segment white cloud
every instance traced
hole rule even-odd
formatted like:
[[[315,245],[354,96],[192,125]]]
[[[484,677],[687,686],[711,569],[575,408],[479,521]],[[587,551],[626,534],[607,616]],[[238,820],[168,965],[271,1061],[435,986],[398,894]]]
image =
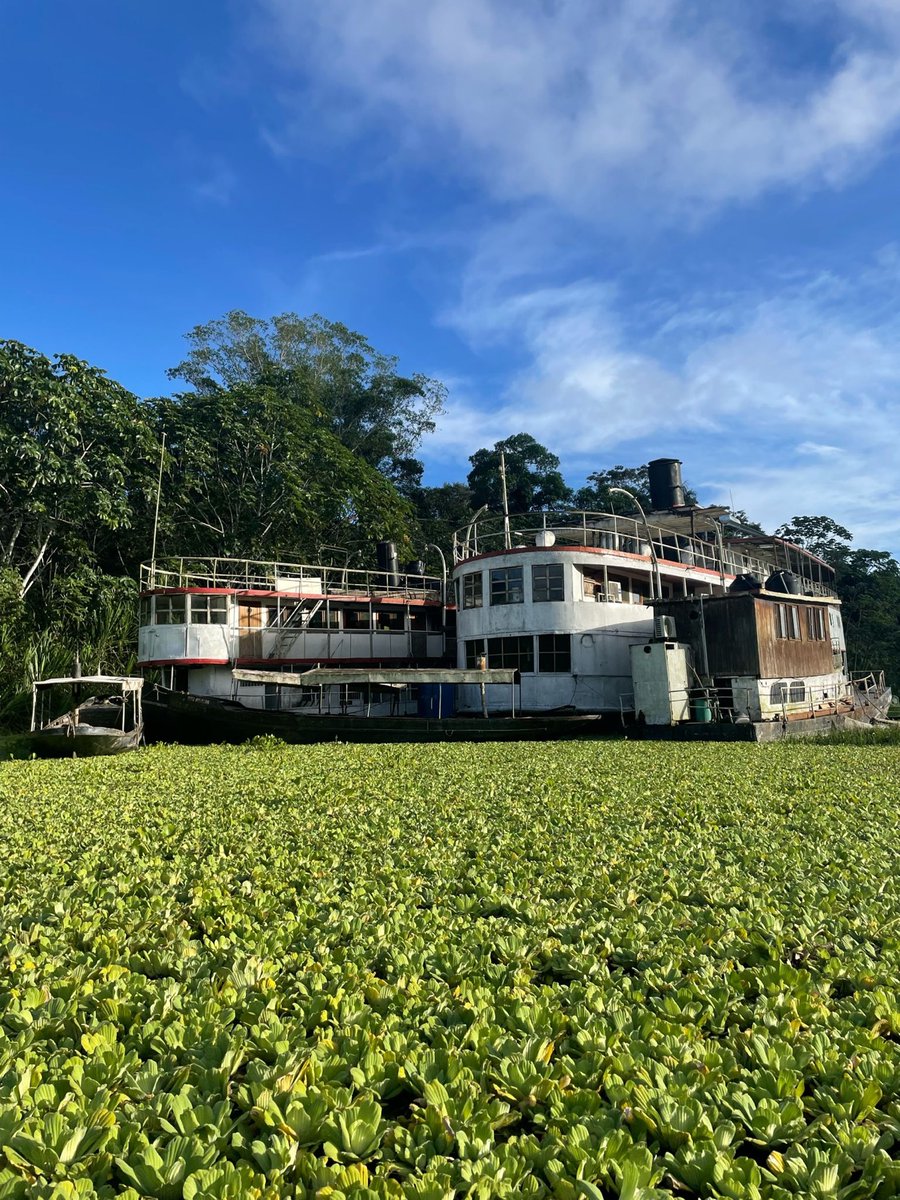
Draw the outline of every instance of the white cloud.
[[[696,215],[727,201],[750,199],[766,189],[784,185],[837,183],[883,148],[900,124],[900,21],[894,0],[822,0],[805,4],[748,6],[733,0],[698,6],[690,0],[631,0],[624,5],[592,0],[354,0],[299,5],[293,0],[257,0],[269,22],[269,45],[300,89],[280,137],[307,138],[312,125],[333,120],[342,132],[381,129],[379,143],[475,178],[495,198],[516,203],[535,199],[600,221],[615,219],[622,204],[637,201],[664,214]],[[765,17],[793,22],[791,37],[818,45],[802,68],[781,65]]]
[[[900,550],[900,534],[889,514],[900,510],[900,485],[895,468],[900,448],[900,320],[893,315],[899,256],[891,249],[855,278],[823,273],[801,278],[795,264],[753,295],[718,293],[644,299],[640,313],[601,275],[585,275],[582,245],[628,221],[639,229],[677,222],[695,227],[717,208],[751,202],[768,191],[838,186],[888,152],[900,127],[900,3],[896,0],[726,0],[628,0],[337,0],[327,4],[259,0],[270,62],[280,64],[281,127],[265,126],[280,155],[354,137],[363,162],[423,163],[448,180],[467,179],[503,213],[462,263],[459,301],[443,316],[478,353],[496,345],[519,362],[496,395],[456,390],[448,414],[424,451],[447,462],[523,429],[558,452],[568,473],[670,453],[684,457],[687,477],[711,501],[730,500],[771,527],[797,514],[826,512],[856,531],[860,540]]]
[[[471,286],[455,319],[464,335],[507,341],[523,353],[526,363],[488,407],[484,397],[455,400],[425,452],[460,456],[524,429],[559,454],[570,477],[624,458],[635,462],[670,453],[683,457],[688,478],[711,501],[731,501],[771,528],[796,514],[825,512],[876,543],[900,551],[900,535],[894,515],[900,508],[900,318],[872,319],[893,279],[892,268],[883,275],[868,270],[857,280],[811,278],[769,298],[730,296],[717,321],[710,305],[698,297],[699,319],[686,312],[680,344],[665,322],[666,338],[647,337],[639,349],[621,325],[615,291],[590,281],[528,290]]]

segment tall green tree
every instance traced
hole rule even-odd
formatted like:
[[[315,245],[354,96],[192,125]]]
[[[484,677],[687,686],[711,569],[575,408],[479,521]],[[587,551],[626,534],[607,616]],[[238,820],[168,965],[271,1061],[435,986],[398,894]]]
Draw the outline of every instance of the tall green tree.
[[[187,358],[169,371],[170,378],[184,380],[202,396],[251,385],[265,385],[318,419],[352,452],[389,475],[403,471],[402,461],[411,457],[441,411],[445,395],[444,385],[418,372],[407,377],[399,373],[397,358],[377,352],[364,336],[319,315],[304,317],[289,312],[264,320],[234,310],[219,319],[195,327],[187,336],[190,348]]]
[[[346,448],[329,427],[270,385],[239,384],[228,389],[220,388],[153,401],[151,406],[160,432],[165,432],[167,449],[160,517],[159,553],[208,556],[313,559],[322,544],[341,544],[364,553],[377,539],[389,537],[409,548],[410,507],[381,473]]]
[[[433,550],[426,550],[427,545],[438,546],[448,559],[450,554],[454,532],[466,525],[471,519],[473,514],[472,492],[466,484],[456,482],[436,486],[420,487],[413,492],[410,498],[414,506],[417,532],[416,550],[422,554],[430,570],[436,570],[440,560]]]
[[[826,516],[795,516],[790,522],[780,525],[775,535],[807,550],[833,565],[850,553],[850,544],[853,539],[852,533],[845,527]]]
[[[476,451],[469,460],[472,465],[467,480],[472,496],[472,504],[476,509],[486,506],[493,511],[502,512],[502,488],[500,476],[501,451],[505,460],[508,505],[510,513],[524,513],[567,504],[571,499],[571,492],[559,470],[560,462],[558,457],[528,434],[523,432],[497,442],[492,449],[483,448]]]
[[[23,596],[54,566],[95,560],[110,535],[125,536],[133,522],[135,502],[151,486],[154,434],[139,399],[107,377],[103,371],[67,354],[50,359],[17,341],[1,341],[0,346],[0,565],[16,573]]]

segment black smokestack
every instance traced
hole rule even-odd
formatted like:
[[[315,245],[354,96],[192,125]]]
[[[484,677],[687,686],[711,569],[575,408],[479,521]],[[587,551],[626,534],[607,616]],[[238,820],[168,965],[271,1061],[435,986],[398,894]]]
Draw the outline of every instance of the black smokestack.
[[[652,507],[657,511],[685,506],[685,502],[680,460],[668,458],[659,458],[648,463],[649,484]]]

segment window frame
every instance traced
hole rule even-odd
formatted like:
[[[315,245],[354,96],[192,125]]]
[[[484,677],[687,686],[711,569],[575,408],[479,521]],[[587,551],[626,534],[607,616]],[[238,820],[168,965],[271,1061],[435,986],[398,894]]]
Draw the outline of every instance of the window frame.
[[[182,626],[187,624],[187,597],[185,593],[167,593],[155,595],[154,600],[153,624],[157,625],[170,626]],[[173,614],[180,611],[180,619],[173,619]],[[160,619],[162,615],[165,619]]]
[[[531,572],[532,602],[540,603],[565,602],[565,579],[564,564],[560,562],[532,564]],[[543,574],[543,578],[538,577]]]
[[[193,625],[216,625],[223,626],[228,624],[228,595],[212,593],[192,594],[190,596],[190,604],[189,609],[190,619],[189,623]],[[214,613],[221,616],[221,620],[211,619]]]
[[[467,670],[474,670],[479,668],[478,660],[485,655],[485,639],[483,638],[466,639],[464,644],[465,648],[465,661]]]
[[[495,637],[488,637],[486,643],[487,664],[489,668],[512,669],[524,674],[535,674],[534,635],[504,635]]]
[[[572,674],[572,639],[570,634],[549,633],[538,635],[537,659],[537,669],[539,674]],[[553,645],[547,645],[552,640]],[[546,665],[549,661],[553,665]]]
[[[777,640],[800,641],[801,637],[798,605],[779,602],[776,605],[776,614],[775,619]]]
[[[823,609],[810,605],[806,609],[807,638],[811,641],[826,641],[826,627],[825,614]]]
[[[522,564],[490,569],[490,606],[501,606],[524,603],[524,570]],[[519,580],[515,582],[516,575]]]
[[[483,607],[483,571],[479,570],[464,574],[461,579],[462,587],[462,609],[479,609]]]

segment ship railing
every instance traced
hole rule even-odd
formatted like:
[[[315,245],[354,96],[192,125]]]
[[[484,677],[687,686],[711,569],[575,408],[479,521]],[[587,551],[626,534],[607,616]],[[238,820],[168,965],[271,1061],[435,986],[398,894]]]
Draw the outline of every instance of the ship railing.
[[[884,671],[862,671],[852,672],[850,676],[850,683],[853,688],[864,696],[875,696],[884,693],[886,686]]]
[[[508,516],[492,513],[481,516],[454,533],[453,550],[454,565],[488,553],[533,546],[568,545],[637,555],[652,564],[651,544],[662,569],[668,562],[698,567],[732,576],[751,573],[763,583],[779,565],[775,560],[758,556],[748,550],[723,543],[724,563],[720,558],[719,540],[714,529],[701,534],[685,535],[637,518],[587,510],[562,510]],[[814,576],[815,563],[810,559],[808,571],[799,571],[802,592],[807,595],[834,596],[834,589]],[[802,558],[797,565],[804,566]]]
[[[368,599],[391,597],[440,601],[442,582],[437,577],[401,574],[394,577],[383,571],[332,566],[218,557],[206,559],[184,557],[163,559],[140,565],[140,585],[142,591],[197,589],[268,592],[307,595],[364,597]]]
[[[670,689],[668,693],[670,703],[687,704],[691,721],[698,721],[697,711],[709,713],[704,720],[725,723],[746,722],[758,695],[756,686],[717,686],[695,683],[688,686]],[[774,708],[779,712],[783,721],[803,716],[827,716],[838,711],[841,705],[854,702],[861,690],[859,683],[852,680],[844,680],[837,683],[813,685],[802,682],[802,690],[787,679],[782,682],[780,692],[776,695],[773,688],[769,698],[769,712]],[[623,722],[635,712],[635,693],[620,693],[620,714]],[[882,672],[880,689],[877,675],[871,673],[864,678],[869,680],[873,690],[862,689],[864,696],[880,694],[884,686]]]

